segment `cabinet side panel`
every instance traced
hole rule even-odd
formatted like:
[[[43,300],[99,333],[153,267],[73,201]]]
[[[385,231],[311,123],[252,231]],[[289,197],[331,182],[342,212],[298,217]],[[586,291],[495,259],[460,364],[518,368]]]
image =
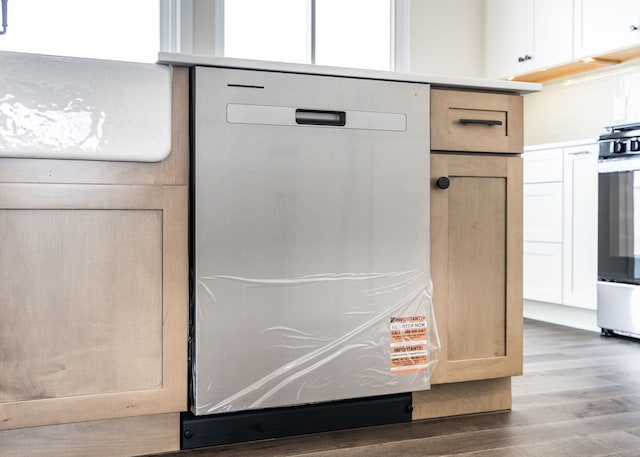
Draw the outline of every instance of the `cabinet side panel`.
[[[465,360],[506,355],[506,274],[506,179],[502,177],[451,177],[451,186],[449,190],[449,283],[448,360]]]

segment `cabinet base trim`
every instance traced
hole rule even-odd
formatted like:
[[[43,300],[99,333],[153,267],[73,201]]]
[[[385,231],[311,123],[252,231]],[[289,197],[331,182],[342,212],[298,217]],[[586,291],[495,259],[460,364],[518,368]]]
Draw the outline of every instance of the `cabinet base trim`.
[[[413,409],[412,420],[430,419],[469,414],[510,410],[512,405],[511,386],[511,377],[447,384],[432,385],[431,390],[413,393]]]
[[[157,415],[95,421],[0,431],[0,457],[123,457],[178,451],[179,413],[170,413]]]
[[[568,327],[597,332],[601,332],[597,324],[597,313],[595,309],[591,309],[581,308],[552,303],[529,300],[524,299],[524,318],[526,318]]]

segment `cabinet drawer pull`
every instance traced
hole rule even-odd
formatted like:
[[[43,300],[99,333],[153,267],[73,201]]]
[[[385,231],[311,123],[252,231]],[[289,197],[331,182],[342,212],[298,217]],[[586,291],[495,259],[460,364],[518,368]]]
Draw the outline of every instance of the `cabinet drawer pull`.
[[[481,119],[461,119],[460,118],[459,123],[463,125],[473,124],[491,126],[499,126],[503,125],[503,122],[499,120]]]

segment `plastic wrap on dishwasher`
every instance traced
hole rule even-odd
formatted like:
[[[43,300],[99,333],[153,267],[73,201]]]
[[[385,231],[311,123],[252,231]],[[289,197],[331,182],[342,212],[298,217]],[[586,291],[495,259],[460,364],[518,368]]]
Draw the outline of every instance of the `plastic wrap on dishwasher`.
[[[310,403],[428,389],[431,375],[436,363],[439,343],[431,306],[431,282],[426,271],[412,271],[377,273],[320,274],[288,279],[262,279],[227,276],[202,276],[197,279],[198,308],[195,318],[199,323],[208,323],[207,331],[197,336],[194,370],[199,372],[194,378],[194,414],[207,414]],[[335,313],[335,303],[345,303],[339,313]],[[225,315],[236,317],[228,322]],[[207,379],[206,386],[197,381]]]

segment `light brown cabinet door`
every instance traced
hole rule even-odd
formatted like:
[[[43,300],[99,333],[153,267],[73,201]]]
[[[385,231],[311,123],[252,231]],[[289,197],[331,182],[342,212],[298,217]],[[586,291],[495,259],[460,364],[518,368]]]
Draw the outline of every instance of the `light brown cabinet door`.
[[[0,184],[0,411],[0,429],[5,429],[180,411],[186,409],[187,349],[187,187],[183,186],[16,184]]]
[[[438,363],[432,378],[433,384],[505,377],[521,374],[522,370],[522,159],[518,156],[490,156],[474,154],[435,154],[431,156],[432,187],[431,192],[431,264],[434,287],[433,303],[441,344]]]

